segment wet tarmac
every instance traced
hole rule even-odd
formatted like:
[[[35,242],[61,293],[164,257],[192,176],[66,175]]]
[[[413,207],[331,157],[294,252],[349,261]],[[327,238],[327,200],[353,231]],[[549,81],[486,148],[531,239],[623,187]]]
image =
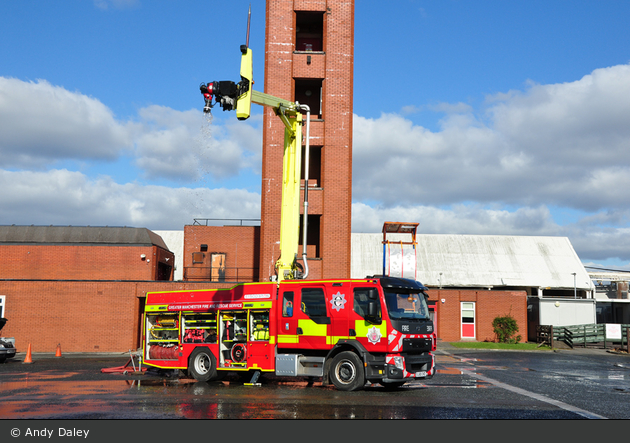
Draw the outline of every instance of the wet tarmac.
[[[249,379],[231,375],[220,382],[200,383],[170,371],[134,372],[130,365],[127,373],[102,373],[101,369],[122,366],[129,362],[129,355],[65,355],[61,357],[33,355],[33,364],[24,364],[20,355],[0,366],[0,417],[7,419],[55,419],[59,420],[96,419],[288,419],[296,420],[327,419],[557,419],[630,418],[630,357],[599,351],[526,352],[462,350],[443,346],[436,352],[437,374],[432,379],[410,383],[395,391],[388,391],[378,384],[366,386],[363,391],[341,392],[332,387],[325,387],[317,380],[284,378],[266,375],[259,380],[260,386],[244,385]]]

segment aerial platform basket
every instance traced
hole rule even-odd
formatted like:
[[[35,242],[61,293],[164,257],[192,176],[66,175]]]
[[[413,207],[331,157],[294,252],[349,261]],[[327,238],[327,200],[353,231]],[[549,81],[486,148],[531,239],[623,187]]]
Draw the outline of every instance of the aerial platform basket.
[[[416,254],[417,245],[416,238],[418,223],[396,222],[385,222],[383,226],[383,275],[395,277],[409,278],[415,280],[417,277]],[[387,236],[393,234],[407,234],[411,236],[411,241],[402,240],[403,235],[396,235],[395,239],[388,238]]]

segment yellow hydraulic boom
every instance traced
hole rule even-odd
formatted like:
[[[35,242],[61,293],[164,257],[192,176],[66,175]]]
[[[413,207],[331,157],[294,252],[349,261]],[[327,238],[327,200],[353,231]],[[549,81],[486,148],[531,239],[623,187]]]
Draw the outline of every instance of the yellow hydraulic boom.
[[[241,79],[239,83],[228,81],[210,82],[199,87],[205,99],[204,112],[211,112],[211,108],[218,103],[226,111],[235,109],[238,120],[245,120],[250,117],[251,102],[264,106],[270,106],[285,125],[283,164],[282,197],[280,242],[280,257],[276,263],[277,280],[306,278],[308,271],[306,255],[306,235],[308,207],[307,191],[308,187],[308,176],[305,177],[304,225],[303,234],[303,256],[304,270],[300,269],[297,262],[300,220],[299,207],[300,201],[301,157],[302,131],[303,120],[302,112],[306,112],[306,172],[308,172],[308,161],[310,110],[307,106],[253,90],[253,56],[248,44],[241,46],[241,66],[240,71]],[[215,103],[212,102],[214,96]]]

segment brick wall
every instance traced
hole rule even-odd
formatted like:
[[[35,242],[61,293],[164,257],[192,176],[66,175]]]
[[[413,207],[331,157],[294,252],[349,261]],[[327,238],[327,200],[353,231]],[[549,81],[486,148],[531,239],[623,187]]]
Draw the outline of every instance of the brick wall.
[[[6,296],[5,305],[5,315],[8,321],[2,332],[3,337],[15,337],[18,352],[25,352],[31,343],[33,353],[42,352],[55,352],[57,345],[61,345],[62,352],[126,352],[130,349],[136,350],[140,345],[140,325],[143,299],[148,291],[157,291],[199,289],[206,289],[209,283],[159,282],[99,282],[87,281],[83,282],[35,281],[0,281],[0,295]],[[231,283],[212,287],[232,287]]]
[[[528,337],[527,326],[527,295],[525,291],[501,291],[447,290],[432,289],[428,292],[430,301],[436,301],[437,307],[437,320],[438,338],[444,341],[461,341],[461,302],[475,302],[476,341],[493,341],[495,337],[492,325],[494,318],[498,316],[512,315],[516,319],[519,329],[517,335],[521,335],[522,341],[526,342]]]
[[[241,281],[253,281],[252,279],[246,280],[247,276],[256,277],[259,266],[259,261],[260,226],[209,226],[187,225],[184,229],[184,280],[209,280],[212,254],[225,254],[225,265],[231,273],[237,271]],[[201,258],[202,263],[193,263],[193,253],[198,253],[197,258]],[[201,251],[201,245],[207,245],[207,251]]]
[[[152,280],[157,278],[157,267],[160,262],[172,266],[174,259],[173,253],[154,246],[100,246],[54,245],[0,245],[0,278],[8,279],[79,280]]]
[[[295,80],[322,78],[322,120],[311,122],[311,145],[322,146],[321,177],[320,189],[311,193],[318,203],[309,207],[309,215],[321,215],[320,230],[319,264],[309,272],[309,279],[326,278],[348,278],[350,274],[351,203],[352,163],[352,119],[354,40],[354,1],[332,0],[268,0],[266,22],[265,93],[295,101]],[[261,280],[266,282],[271,275],[267,271],[267,263],[275,263],[279,255],[277,242],[280,237],[281,186],[284,126],[271,109],[266,108],[264,112],[261,211],[261,246],[260,250]],[[323,53],[311,54],[311,65],[307,63],[309,54],[295,52],[295,11],[317,11],[323,14]]]

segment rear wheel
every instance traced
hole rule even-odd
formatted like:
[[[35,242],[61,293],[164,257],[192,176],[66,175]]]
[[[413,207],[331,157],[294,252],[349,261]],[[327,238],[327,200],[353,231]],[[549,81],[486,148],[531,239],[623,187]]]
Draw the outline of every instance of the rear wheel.
[[[209,381],[217,378],[216,360],[213,354],[208,348],[202,347],[197,347],[192,353],[189,359],[189,374],[195,379],[199,381]]]
[[[358,355],[350,351],[345,351],[334,357],[332,363],[330,371],[330,378],[337,389],[345,391],[353,391],[362,388],[365,384],[365,376],[362,362]]]

